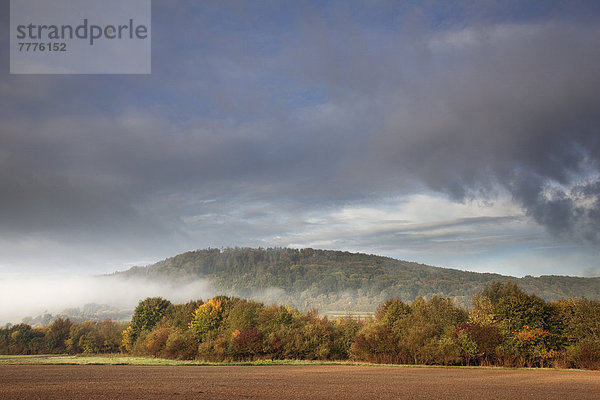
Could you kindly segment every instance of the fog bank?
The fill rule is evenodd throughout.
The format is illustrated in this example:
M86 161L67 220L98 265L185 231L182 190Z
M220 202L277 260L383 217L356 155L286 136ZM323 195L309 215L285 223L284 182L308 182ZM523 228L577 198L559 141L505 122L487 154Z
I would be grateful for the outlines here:
M176 304L199 298L205 299L216 295L208 280L197 280L184 284L179 284L152 282L141 279L126 279L110 276L66 276L48 275L46 276L17 276L0 278L0 325L21 322L23 318L30 316L36 316L47 313L58 314L69 308L80 308L89 303L105 304L123 310L133 310L141 299L158 296L168 299Z

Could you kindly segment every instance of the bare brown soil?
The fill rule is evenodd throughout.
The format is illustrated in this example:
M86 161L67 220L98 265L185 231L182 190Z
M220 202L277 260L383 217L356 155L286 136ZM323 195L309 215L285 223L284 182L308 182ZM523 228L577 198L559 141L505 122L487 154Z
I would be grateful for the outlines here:
M383 367L322 365L306 366L202 367L198 366L148 366L0 365L0 399L240 399L439 399L600 399L600 373L583 371L467 369Z

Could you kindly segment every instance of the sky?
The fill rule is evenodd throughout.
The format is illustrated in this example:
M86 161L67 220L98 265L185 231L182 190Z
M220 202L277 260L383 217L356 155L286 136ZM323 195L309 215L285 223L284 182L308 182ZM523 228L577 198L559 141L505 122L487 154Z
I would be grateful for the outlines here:
M185 251L210 247L307 247L364 252L439 266L520 276L557 274L600 277L600 1L432 1L214 1L152 0L152 73L148 75L9 75L9 0L0 0L0 277L58 274L102 274L150 263Z

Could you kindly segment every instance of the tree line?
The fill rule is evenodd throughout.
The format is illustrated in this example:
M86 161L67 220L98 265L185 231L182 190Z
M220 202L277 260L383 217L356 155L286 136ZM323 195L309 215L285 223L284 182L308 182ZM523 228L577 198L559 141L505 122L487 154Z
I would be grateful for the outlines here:
M349 316L330 320L313 310L302 312L287 306L265 305L257 301L225 296L176 304L162 298L150 298L140 301L129 324L110 321L74 323L62 318L47 326L34 328L24 323L0 329L0 352L5 354L78 353L88 354L117 352L180 359L197 359L211 361L231 361L265 359L348 360L382 363L439 365L474 365L520 367L550 367L600 369L600 301L579 298L549 302L523 291L513 282L497 283L487 286L473 297L473 306L468 311L448 298L433 296L428 299L420 297L409 303L393 297L379 306L373 318L361 320Z

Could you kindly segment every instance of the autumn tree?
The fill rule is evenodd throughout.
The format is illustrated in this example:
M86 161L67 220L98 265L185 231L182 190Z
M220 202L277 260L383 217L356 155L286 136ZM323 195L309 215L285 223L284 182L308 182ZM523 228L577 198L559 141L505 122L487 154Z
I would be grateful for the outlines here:
M513 282L495 283L485 288L477 298L472 314L476 320L483 322L487 325L496 327L502 337L502 342L497 346L498 354L503 358L505 365L542 365L555 357L563 344L564 327L559 318L556 308L534 295L530 295L524 292Z
M69 319L65 319L59 318L50 324L45 334L45 339L47 346L48 351L51 353L61 353L66 352L66 342L69 338L70 333L70 329L73 324Z
M216 332L222 325L228 314L231 308L239 299L235 299L225 296L218 296L210 299L196 309L194 316L189 326L192 331L196 334L197 338L201 341L207 338L208 334L212 332Z
M571 299L567 301L557 302L553 304L561 316L560 320L564 323L565 339L565 362L567 367L571 367L591 369L600 369L600 301L584 299Z

